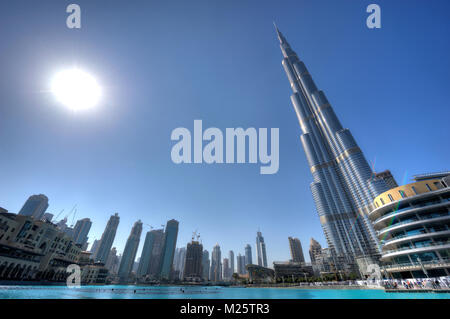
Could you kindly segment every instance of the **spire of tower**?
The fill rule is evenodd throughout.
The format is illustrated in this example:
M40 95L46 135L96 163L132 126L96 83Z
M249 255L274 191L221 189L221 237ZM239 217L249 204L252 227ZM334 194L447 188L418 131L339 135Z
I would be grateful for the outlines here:
M286 43L286 40L282 34L279 30L274 20L273 22L274 26L279 40L281 44Z

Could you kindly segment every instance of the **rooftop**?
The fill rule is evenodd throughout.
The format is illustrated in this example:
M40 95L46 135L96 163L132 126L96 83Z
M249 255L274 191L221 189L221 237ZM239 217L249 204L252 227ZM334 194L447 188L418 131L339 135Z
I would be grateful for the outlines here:
M450 175L450 171L445 171L441 172L427 173L423 174L413 175L413 177L412 177L414 181L418 181L432 179L442 178Z

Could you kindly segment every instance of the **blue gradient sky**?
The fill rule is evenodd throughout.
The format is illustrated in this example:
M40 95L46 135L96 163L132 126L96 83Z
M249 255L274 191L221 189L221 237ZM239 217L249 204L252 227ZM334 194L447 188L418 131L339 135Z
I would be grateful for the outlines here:
M114 245L121 251L135 221L140 218L147 224L158 226L173 218L180 221L178 246L185 246L194 230L199 230L205 248L210 250L217 241L224 252L233 249L237 256L249 242L253 249L258 228L264 233L270 262L289 259L288 236L300 237L306 256L311 236L326 245L309 188L312 179L299 139L300 129L289 98L291 90L281 65L281 54L272 23L273 19L309 69L319 88L324 90L344 126L350 128L369 161L375 161L375 170L391 169L399 183L408 182L412 174L449 169L450 67L450 37L450 1L354 1L348 0L312 1L114 1L28 1L1 1L0 7L1 51L0 69L0 206L17 213L29 195L43 193L50 198L49 211L55 214L78 203L77 218L90 217L93 221L91 239L100 237L110 215L118 211L121 221ZM170 158L170 131L180 126L192 129L194 119L202 119L204 127L280 127L280 169L277 175L259 175L259 165L174 165ZM95 110L74 113L57 104L48 91L51 77L56 71L76 65L94 74L104 88L104 100ZM80 3L82 10L82 30L70 30L65 27L65 7L72 2ZM365 26L367 4L376 2L382 7L382 30L370 30Z

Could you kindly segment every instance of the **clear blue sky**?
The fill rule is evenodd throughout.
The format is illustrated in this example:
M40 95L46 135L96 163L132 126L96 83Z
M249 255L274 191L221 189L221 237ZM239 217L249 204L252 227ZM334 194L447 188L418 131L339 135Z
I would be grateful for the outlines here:
M342 123L350 129L369 160L375 161L375 170L391 169L399 183L408 182L412 174L449 169L450 31L450 1L354 1L348 0L240 1L112 1L29 1L1 1L0 7L1 51L0 68L0 206L17 213L29 195L43 193L50 198L49 211L55 214L78 203L77 218L90 217L93 221L91 239L100 237L110 215L118 211L121 220L114 245L121 251L136 219L157 227L173 217L180 221L178 246L185 246L194 230L199 230L205 247L209 250L218 242L225 253L232 248L237 256L249 242L254 250L256 231L260 228L265 238L270 261L289 259L288 236L300 237L306 256L311 236L326 245L309 188L312 179L299 139L300 129L289 98L291 90L281 65L281 54L272 23L273 19L310 70L318 86L324 90ZM174 165L170 158L170 132L177 127L192 128L194 119L202 119L205 127L280 127L280 169L277 175L259 175L259 165ZM93 111L74 113L59 105L48 92L51 77L56 71L77 65L95 75L104 89L103 102ZM65 6L74 2L82 7L82 30L68 30L65 25ZM382 8L382 30L370 30L365 26L366 6L377 2Z

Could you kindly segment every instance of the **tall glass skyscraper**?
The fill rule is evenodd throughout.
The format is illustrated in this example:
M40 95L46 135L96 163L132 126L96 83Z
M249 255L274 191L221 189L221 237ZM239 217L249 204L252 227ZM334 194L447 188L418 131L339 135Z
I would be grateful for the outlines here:
M237 259L237 273L241 275L245 274L246 272L245 265L246 267L246 258L240 254L238 254Z
M232 276L235 272L235 264L234 260L235 262L234 252L230 250L229 252L229 256L230 268L231 274Z
M153 231L149 231L146 235L143 248L142 251L137 272L137 276L139 277L143 277L149 273L149 266L152 255L153 246L155 237L155 233Z
M90 248L91 255L92 257L90 258L95 259L96 253L97 255L98 247L99 249L100 240L96 239L95 239Z
M171 273L174 256L176 245L178 233L178 228L179 222L175 220L169 220L166 225L164 236L164 244L162 253L162 257L160 271L160 277L164 279L169 279Z
M209 280L210 264L209 254L208 250L204 250L203 252L202 259L202 266L203 272L202 270L203 275L204 276L202 276L205 281L207 281Z
M252 252L251 247L248 243L245 247L245 265L250 264L252 264L253 263L252 258Z
M84 248L87 243L88 239L88 235L92 224L91 220L88 218L83 218L85 219L78 220L75 225L74 227L73 234L73 238L76 244L80 244Z
M284 58L282 64L289 80L293 92L291 100L298 118L302 132L301 140L313 177L313 181L310 186L317 210L329 247L335 250L337 254L350 257L379 255L379 245L372 226L367 216L373 208L373 198L389 189L383 179L375 177L368 163L353 137L349 129L343 128L330 104L322 91L318 90L312 78L305 65L298 57L279 30L276 28L282 53Z
M47 196L41 194L39 195L33 195L29 197L19 212L19 215L31 216L36 220L40 220L42 219L47 208L49 207L48 200Z
M213 250L211 256L210 278L211 281L217 282L222 280L222 269L221 250L219 244L216 244L213 248Z
M263 237L261 232L259 231L257 232L256 243L256 249L257 259L258 265L263 267L267 267L267 259L266 248L264 240L264 237Z
M111 216L104 231L100 240L98 248L93 260L101 262L105 264L107 260L113 244L119 223L120 218L117 212L115 215Z
M142 231L143 224L139 219L134 225L129 236L124 250L119 268L118 274L122 282L128 280L134 265L139 244Z
M157 230L153 230L149 233L152 233L152 245L150 261L149 261L147 273L149 275L153 278L157 278L159 276L160 266L162 258L164 239L164 229L159 229Z
M185 246L180 248L176 248L175 250L173 262L172 266L174 271L177 272L178 279L183 279L184 274L185 262L186 254L186 250Z

